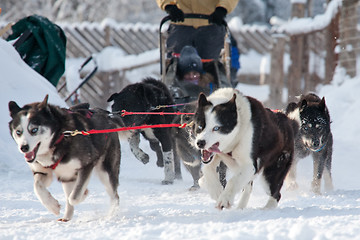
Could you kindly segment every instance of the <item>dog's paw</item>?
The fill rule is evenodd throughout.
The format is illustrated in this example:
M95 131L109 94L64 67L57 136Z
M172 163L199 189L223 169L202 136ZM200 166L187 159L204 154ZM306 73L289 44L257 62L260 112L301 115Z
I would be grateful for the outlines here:
M321 195L320 187L321 188L320 180L314 180L313 182L312 180L311 187L311 188L314 194L319 195Z
M189 188L189 191L196 191L200 189L200 186L197 184L195 184Z
M222 210L225 208L230 208L231 206L231 205L230 201L226 200L218 202L217 201L216 207L217 209Z
M233 201L231 197L227 194L224 191L220 196L217 202L216 207L217 208L221 210L224 208L229 208L231 207L233 203L232 203Z
M164 163L163 159L158 159L156 163L158 167L164 167Z
M140 161L144 164L145 164L149 163L149 159L150 159L148 154L144 153L144 155L140 157Z
M62 222L66 222L70 221L70 219L64 218L60 218L56 221Z
M162 185L169 185L173 184L173 181L169 180L164 180L160 183L162 183Z

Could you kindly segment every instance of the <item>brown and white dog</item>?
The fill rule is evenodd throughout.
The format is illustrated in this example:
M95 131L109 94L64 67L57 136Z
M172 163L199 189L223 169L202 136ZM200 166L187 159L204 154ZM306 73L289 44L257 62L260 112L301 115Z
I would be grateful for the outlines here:
M233 204L236 193L244 191L237 208L246 208L252 188L254 178L258 174L263 177L265 189L270 198L264 208L276 208L281 197L280 190L293 160L294 148L294 133L298 128L296 121L290 119L284 114L279 112L275 113L268 109L264 108L260 102L253 98L244 96L237 90L230 88L223 88L217 90L207 98L203 93L199 95L197 108L194 118L193 130L195 135L194 145L202 151L203 171L203 176L200 180L200 186L205 188L216 202L216 208L230 208ZM228 171L232 173L225 187L221 185L217 171L220 161L224 162L227 166Z

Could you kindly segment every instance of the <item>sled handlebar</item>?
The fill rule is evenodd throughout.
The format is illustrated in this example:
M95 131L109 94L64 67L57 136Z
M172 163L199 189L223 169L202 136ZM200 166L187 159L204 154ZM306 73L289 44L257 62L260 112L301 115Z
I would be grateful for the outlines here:
M171 19L170 15L167 15L161 20L159 30L160 51L160 73L162 76L163 72L163 67L162 60L163 62L162 43L162 32L161 30L164 23L171 20ZM211 15L201 14L191 13L187 13L183 15L185 19L205 19L205 20L209 19L209 16ZM224 20L223 19L222 24L225 28L229 27L227 25L227 22Z
M203 19L208 20L210 15L202 14L190 13L186 13L185 15L184 13L184 18L187 19ZM170 15L167 15L161 20L160 24L160 28L159 29L161 33L161 31L162 25L166 22L171 20L171 19ZM221 24L227 27L227 23L224 19Z

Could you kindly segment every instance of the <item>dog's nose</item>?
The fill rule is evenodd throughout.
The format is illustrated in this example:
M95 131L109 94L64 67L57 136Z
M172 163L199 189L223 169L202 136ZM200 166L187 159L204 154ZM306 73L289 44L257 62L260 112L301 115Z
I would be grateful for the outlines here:
M22 145L20 148L21 151L25 153L29 151L29 145L25 144L27 145Z
M198 140L197 142L197 146L202 149L203 148L205 147L206 141L204 140Z
M313 145L314 147L318 147L320 145L320 141L318 139L314 139L313 141Z

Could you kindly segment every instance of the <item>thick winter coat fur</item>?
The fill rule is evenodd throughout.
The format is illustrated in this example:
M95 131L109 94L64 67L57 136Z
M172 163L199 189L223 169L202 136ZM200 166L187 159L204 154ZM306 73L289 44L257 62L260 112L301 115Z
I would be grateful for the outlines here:
M324 186L326 192L333 190L333 186L331 174L332 157L333 141L333 137L330 126L331 122L329 112L325 102L325 98L320 99L316 94L311 93L301 97L298 103L293 102L288 105L286 112L289 117L298 121L301 128L295 138L295 160L287 178L288 187L295 190L298 186L296 182L296 166L299 160L307 156L312 155L313 159L313 177L311 185L313 193L320 194L321 190L321 180L324 175Z
M151 113L158 112L174 112L173 108L167 108L155 109L159 106L170 105L174 104L174 102L167 87L161 82L152 78L146 78L141 82L129 85L119 92L111 95L107 101L109 102L113 101L112 108L114 115L120 116L123 110L131 112L147 112ZM157 158L157 164L160 168L164 166L165 179L161 182L164 184L170 184L174 182L175 177L181 178L180 166L179 162L174 163L173 148L173 143L170 128L154 128L152 129L148 129L133 131L131 137L128 139L130 146L132 152L138 160L145 164L149 162L149 155L144 152L139 146L140 140L140 133L149 141L151 149L156 152ZM160 124L170 124L173 120L173 115L155 115L143 114L141 115L129 115L122 117L123 121L126 126L140 126L145 124L149 125Z
M223 88L216 91L208 97L201 94L198 100L198 105L194 119L195 146L202 151L202 160L205 164L203 168L203 176L200 180L200 186L208 190L212 198L216 200L216 205L219 209L232 207L236 193L244 191L237 208L246 208L252 188L253 179L258 173L263 177L265 189L270 198L264 208L273 208L277 206L281 196L280 191L293 159L294 145L294 132L298 127L296 122L287 118L286 114L272 112L271 110L264 108L260 102L253 98L244 96L236 90L229 88ZM225 188L221 185L216 170L221 160L228 166L228 171L232 172L232 176L228 181Z
M73 217L74 207L85 199L88 194L87 187L91 173L95 170L110 196L112 209L118 207L119 197L117 192L120 163L120 145L117 133L68 136L64 135L64 131L87 131L93 129L107 129L119 127L121 119L110 118L107 111L99 109L89 109L89 105L84 104L68 109L58 107L47 103L48 96L41 102L33 103L20 107L13 101L9 102L10 115L12 119L9 123L10 132L18 146L20 152L24 154L25 159L34 174L34 190L39 200L48 210L56 215L60 215L60 204L47 189L50 185L54 175L62 184L66 198L65 214L59 221L68 221Z

